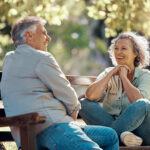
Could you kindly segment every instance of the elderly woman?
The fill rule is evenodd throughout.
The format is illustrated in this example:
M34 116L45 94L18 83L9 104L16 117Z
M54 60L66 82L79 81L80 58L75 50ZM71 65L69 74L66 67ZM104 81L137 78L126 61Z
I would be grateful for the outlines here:
M126 146L130 146L141 145L143 141L143 145L150 145L150 83L150 71L142 68L149 64L148 41L143 37L132 32L126 32L121 34L113 40L109 50L110 56L115 67L106 68L104 72L100 73L96 81L89 86L86 92L86 98L81 100L82 108L80 112L80 115L84 120L87 124L97 125L101 125L111 127L116 130L116 131L121 138L121 140ZM102 106L99 102L103 101Z

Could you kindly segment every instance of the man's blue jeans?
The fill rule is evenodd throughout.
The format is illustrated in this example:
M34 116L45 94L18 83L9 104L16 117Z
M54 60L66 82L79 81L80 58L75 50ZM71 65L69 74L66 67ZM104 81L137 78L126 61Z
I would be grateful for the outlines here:
M59 123L52 125L37 135L37 142L38 150L43 149L41 148L46 148L50 150L103 150L101 149L108 150L119 150L118 136L117 136L116 132L112 129L107 127L95 126L84 126L83 129L74 123Z
M91 101L90 101L86 99L82 100L81 99L81 104L82 108L79 113L80 115L87 124L94 125L100 125L109 127L114 128L118 135L125 131L131 131L137 135L138 136L142 137L144 141L143 144L144 145L150 145L150 101L145 99L141 99L134 102L122 112L118 118L116 118L105 111L98 103L99 102Z

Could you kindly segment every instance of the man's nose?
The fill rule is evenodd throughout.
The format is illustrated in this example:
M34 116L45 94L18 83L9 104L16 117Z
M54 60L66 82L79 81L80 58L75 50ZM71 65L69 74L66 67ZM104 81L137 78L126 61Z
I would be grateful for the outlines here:
M51 38L48 34L47 37L47 41L51 41Z

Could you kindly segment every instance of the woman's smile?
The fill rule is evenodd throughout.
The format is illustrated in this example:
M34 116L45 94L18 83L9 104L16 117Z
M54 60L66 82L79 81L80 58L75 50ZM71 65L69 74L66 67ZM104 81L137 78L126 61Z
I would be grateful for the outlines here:
M134 60L136 56L136 55L133 51L133 47L131 41L128 39L120 39L116 42L115 46L114 51L115 58L118 64L122 65L126 65L133 69L134 69Z

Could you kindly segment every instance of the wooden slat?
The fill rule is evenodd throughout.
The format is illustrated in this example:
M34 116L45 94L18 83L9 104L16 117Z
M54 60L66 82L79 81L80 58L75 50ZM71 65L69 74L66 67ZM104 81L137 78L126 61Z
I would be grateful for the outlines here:
M120 150L150 150L150 146L134 146L130 147L122 146L121 145Z
M42 123L46 121L46 117L39 113L35 113L37 112L33 113L32 113L21 115L10 117L0 117L0 127L11 126L25 126L29 124L33 124Z
M25 126L20 128L21 142L21 148L22 146L21 150L37 150L36 145L36 134L34 132L34 127L35 129L34 125L29 125L31 126Z
M9 141L13 141L13 138L10 131L0 131L0 141L2 142Z
M71 75L66 75L66 77L70 82L72 85L88 86L93 82L96 80L96 76L85 76Z
M6 116L5 113L4 109L2 108L0 108L0 117L5 117Z

